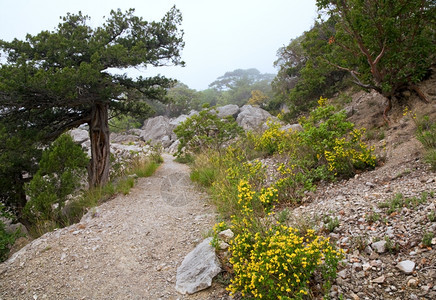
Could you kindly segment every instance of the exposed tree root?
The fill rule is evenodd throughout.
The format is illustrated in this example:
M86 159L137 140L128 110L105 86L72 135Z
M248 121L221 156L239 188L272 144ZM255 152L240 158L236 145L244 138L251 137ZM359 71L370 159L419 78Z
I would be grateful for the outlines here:
M419 88L417 85L411 85L410 88L414 91L415 91L417 95L418 95L420 99L426 103L429 103L429 101L425 95Z

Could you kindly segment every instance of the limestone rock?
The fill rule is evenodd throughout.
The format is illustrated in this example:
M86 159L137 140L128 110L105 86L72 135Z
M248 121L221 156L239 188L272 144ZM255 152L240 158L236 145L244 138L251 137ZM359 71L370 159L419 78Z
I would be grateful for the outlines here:
M288 124L280 128L280 130L286 131L285 130L299 131L303 131L303 129L301 125L297 123L295 124Z
M241 110L236 120L239 126L243 127L245 131L246 130L251 130L255 131L261 129L265 122L273 116L268 112L258 107L254 107L250 105L245 105L239 110Z
M5 225L5 229L6 233L11 234L17 232L18 229L20 233L26 235L28 235L28 232L26 228L23 224L19 223L15 223L17 224L10 224L6 226Z
M376 278L371 281L374 283L380 283L378 284L384 283L386 278L385 277L384 275L381 276Z
M384 253L386 250L386 241L382 240L383 241L379 241L371 244L371 248L375 250L378 253Z
M220 107L217 107L217 116L220 118L225 118L229 116L231 116L235 118L237 117L240 111L240 109L237 105L231 104L223 106Z
M88 131L81 129L77 128L70 131L70 134L73 139L75 143L80 144L84 143L85 141L89 140L89 135Z
M170 125L174 128L178 126L189 118L189 116L187 115L182 114L182 115L179 116L179 117L171 119L170 121Z
M177 140L171 144L166 150L168 153L173 154L177 152L178 151L178 147L180 143L180 142L181 141Z
M140 137L137 135L125 134L121 134L111 133L110 138L110 142L113 143L123 143L136 142L140 141Z
M162 116L152 118L148 119L144 122L144 126L142 128L143 131L141 135L141 139L145 141L151 140L153 143L157 143L162 142L163 147L165 148L171 145L173 132L172 131L173 127L170 123L170 119L166 117Z
M398 263L397 268L403 272L407 274L408 274L412 273L415 267L415 263L414 262L409 260L405 260Z
M211 286L213 277L214 277L222 270L214 249L210 244L212 237L209 237L202 242L192 251L185 257L181 265L177 270L176 281L176 289L179 293L186 294L192 294Z

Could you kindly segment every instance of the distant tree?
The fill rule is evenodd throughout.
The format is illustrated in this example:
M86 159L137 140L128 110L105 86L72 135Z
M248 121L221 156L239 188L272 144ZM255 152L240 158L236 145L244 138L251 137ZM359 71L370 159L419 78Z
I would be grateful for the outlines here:
M128 115L120 115L115 117L114 117L109 120L109 127L111 132L119 133L121 132L125 132L131 129L138 128L140 128L142 124L141 123L138 119Z
M222 76L218 77L216 81L213 82L208 86L222 93L218 100L218 104L222 105L229 104L236 104L240 106L246 104L251 96L251 92L254 90L259 90L266 94L271 94L271 83L274 78L275 74L262 74L257 69L251 68L253 69L238 69L231 72L227 72Z
M191 109L198 110L200 109L200 102L198 92L195 90L191 89L186 85L182 83L178 83L177 85L172 88L168 92L168 96L169 100L168 107L169 115L174 117L183 114L189 113Z
M207 104L208 104L209 107L216 106L221 95L221 92L213 88L211 88L201 91L198 92L199 101L200 105Z
M175 82L160 76L149 78L140 77L135 80L124 75L114 75L109 72L109 68L119 68L140 67L150 65L157 66L184 64L180 59L180 52L184 45L182 37L183 33L177 27L182 19L180 12L174 7L158 22L148 22L134 15L134 8L125 12L111 11L110 16L103 25L94 29L87 24L89 17L79 14L68 14L54 31L43 31L35 36L27 35L24 41L15 39L11 42L0 41L0 53L4 54L7 61L0 66L0 121L13 124L17 120L24 120L26 128L50 131L45 137L46 140L53 140L67 130L85 123L89 125L92 155L89 170L89 181L91 186L101 185L108 181L110 154L108 116L109 112L144 116L150 113L150 108L142 99L162 100L167 90Z
M317 5L321 13L327 13L330 19L334 19L336 26L324 48L331 48L326 53L324 59L332 65L351 74L356 84L366 89L374 89L387 98L388 104L384 112L385 118L392 105L392 99L401 89L411 89L417 92L421 98L425 99L424 94L417 88L416 83L423 79L429 68L435 61L436 13L436 5L434 0L352 0L348 1L340 0L317 0Z
M242 84L239 82L244 82L249 85L253 84L260 81L269 81L273 80L274 76L273 74L263 74L255 68L249 69L237 69L231 72L227 72L222 76L218 77L216 81L212 82L209 86L210 88L214 88L218 90L226 90L231 89L238 85Z

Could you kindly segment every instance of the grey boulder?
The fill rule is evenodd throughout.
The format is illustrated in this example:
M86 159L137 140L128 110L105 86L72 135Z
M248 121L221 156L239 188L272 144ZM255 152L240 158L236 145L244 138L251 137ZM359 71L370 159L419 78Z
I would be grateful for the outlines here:
M181 265L177 270L176 281L176 290L182 294L191 294L207 288L211 286L214 277L221 272L221 265L217 257L214 249L210 244L212 237L206 239L201 243L185 257Z

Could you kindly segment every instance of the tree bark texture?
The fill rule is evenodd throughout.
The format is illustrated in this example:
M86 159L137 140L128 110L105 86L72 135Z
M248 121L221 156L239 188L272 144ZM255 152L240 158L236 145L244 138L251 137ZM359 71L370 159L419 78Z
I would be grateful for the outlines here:
M110 158L110 136L108 122L108 104L96 103L92 109L91 116L91 120L89 124L89 130L91 145L91 159L88 172L90 187L101 186L108 182L109 178Z

